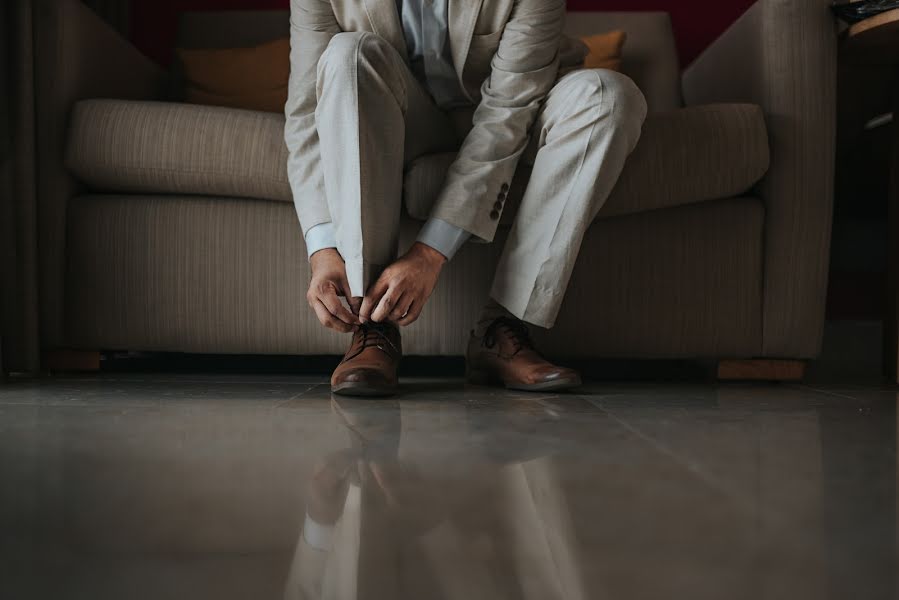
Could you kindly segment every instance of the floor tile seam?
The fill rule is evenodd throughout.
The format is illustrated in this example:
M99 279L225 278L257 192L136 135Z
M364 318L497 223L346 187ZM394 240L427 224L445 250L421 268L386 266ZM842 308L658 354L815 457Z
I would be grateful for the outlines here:
M659 453L671 459L672 463L687 471L708 487L728 498L733 505L748 515L754 515L755 511L740 495L730 491L715 478L708 474L692 460L677 453L651 436L632 425L591 399L585 399L595 407L605 413L617 423L638 437Z
M858 401L859 399L855 397L833 391L817 388L804 384L787 384L790 388L802 391L808 391L829 396Z
M323 383L319 383L310 386L306 389L295 394L288 398L278 402L273 405L272 408L275 409L283 407L307 394L324 386L330 384Z

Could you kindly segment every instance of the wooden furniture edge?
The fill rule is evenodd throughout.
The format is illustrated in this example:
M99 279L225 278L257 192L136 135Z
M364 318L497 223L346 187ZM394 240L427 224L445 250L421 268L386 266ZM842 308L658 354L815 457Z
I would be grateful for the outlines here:
M56 349L43 352L42 362L44 370L63 372L91 372L100 370L101 356L100 351L77 350L67 349Z
M727 359L718 361L717 378L723 381L801 381L805 375L806 361L802 360L778 359Z

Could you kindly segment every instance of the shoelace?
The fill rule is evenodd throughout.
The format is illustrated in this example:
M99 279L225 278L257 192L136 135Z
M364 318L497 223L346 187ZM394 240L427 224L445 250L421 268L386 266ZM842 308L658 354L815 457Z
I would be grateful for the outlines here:
M383 346L384 342L394 354L400 352L388 335L388 331L391 331L392 326L384 324L372 322L368 322L358 326L356 335L362 337L362 342L360 351L370 347L377 347L383 350L388 350Z
M497 344L496 336L497 332L500 328L504 328L511 338L515 348L513 356L525 348L533 348L533 344L530 335L529 328L520 320L507 317L499 317L492 322L485 331L484 338L484 345L488 348L492 348Z

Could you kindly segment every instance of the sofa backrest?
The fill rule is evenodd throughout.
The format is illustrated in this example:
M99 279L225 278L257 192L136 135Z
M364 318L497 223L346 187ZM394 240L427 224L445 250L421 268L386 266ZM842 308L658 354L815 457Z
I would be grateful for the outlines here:
M674 36L669 15L662 12L572 12L567 15L566 34L576 37L620 29L627 32L628 38L624 51L622 70L642 88L652 112L671 110L682 105L680 85L680 73ZM178 46L185 48L218 48L250 46L289 35L289 20L287 11L209 11L184 13L179 21Z

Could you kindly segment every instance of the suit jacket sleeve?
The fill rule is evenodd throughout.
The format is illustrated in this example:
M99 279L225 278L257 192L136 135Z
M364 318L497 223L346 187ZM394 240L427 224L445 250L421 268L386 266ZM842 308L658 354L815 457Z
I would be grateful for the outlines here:
M315 122L317 69L318 62L334 34L341 32L329 0L291 0L290 28L291 32L290 71L287 102L285 106L285 139L288 149L288 175L296 209L304 234L315 225L331 221L325 194L318 135Z
M502 207L496 208L496 203L504 198L521 155L528 144L530 129L545 98L555 82L559 66L559 50L565 15L565 0L516 0L492 61L490 74L481 86L481 100L473 116L473 126L463 143L456 159L449 169L444 186L430 215L467 231L485 241L493 241Z

